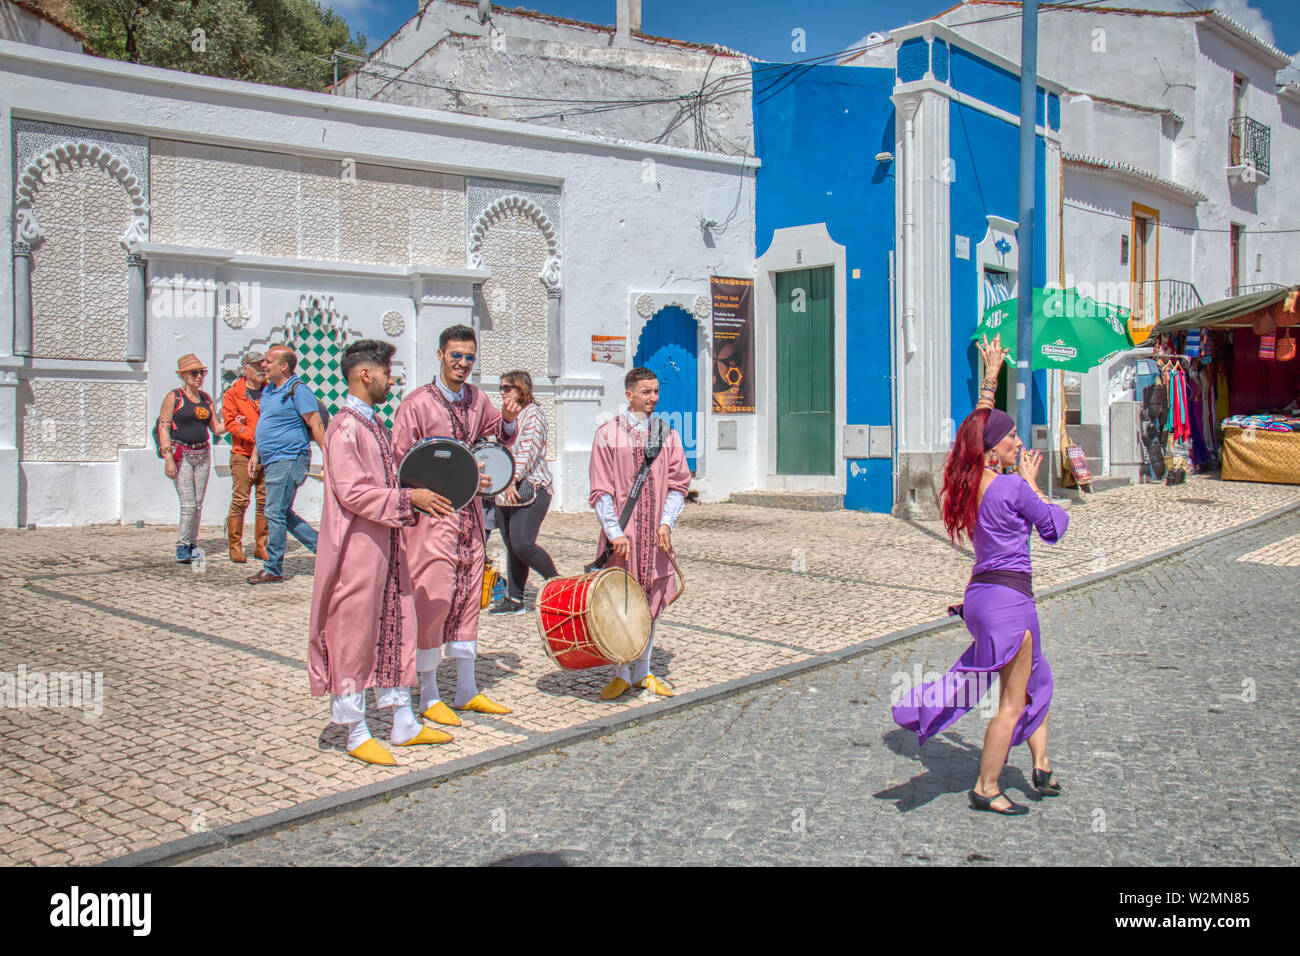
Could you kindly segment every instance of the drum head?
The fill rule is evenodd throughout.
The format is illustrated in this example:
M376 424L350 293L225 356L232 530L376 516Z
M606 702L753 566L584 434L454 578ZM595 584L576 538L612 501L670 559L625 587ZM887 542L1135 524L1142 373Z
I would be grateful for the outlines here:
M447 498L458 511L474 500L478 485L478 469L474 456L466 446L456 440L447 438L430 438L417 443L405 454L399 469L399 481L402 486L429 489Z
M472 446L474 458L484 466L483 472L492 482L491 488L478 492L487 497L492 497L504 490L513 478L515 467L515 460L509 449L496 441L483 440Z
M650 610L645 594L637 582L623 568L607 568L597 573L589 592L587 618L592 639L608 659L616 663L628 663L640 656L649 641L651 622Z

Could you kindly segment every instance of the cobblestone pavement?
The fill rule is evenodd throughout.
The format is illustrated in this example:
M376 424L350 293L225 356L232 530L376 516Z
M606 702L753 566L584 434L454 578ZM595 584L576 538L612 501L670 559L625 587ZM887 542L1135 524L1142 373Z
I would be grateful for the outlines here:
M192 858L189 865L344 864L877 864L1294 865L1300 818L1292 795L1300 782L1295 740L1300 726L1296 620L1300 567L1239 562L1238 556L1300 530L1300 515L1292 515L1041 602L1044 645L1057 680L1050 718L1050 752L1064 795L1030 802L1028 748L1015 748L1001 782L1013 799L1032 804L1028 817L1005 819L970 811L965 794L976 778L985 719L975 710L918 752L915 737L893 725L887 705L901 675L947 668L969 640L963 628L949 628L775 684L572 745L525 762L488 769Z
M73 672L102 675L102 706L56 708L31 700L0 709L0 862L97 862L457 759L478 756L607 715L657 705L635 694L610 704L597 699L608 671L560 672L545 658L532 616L483 617L478 680L484 691L516 709L506 718L470 715L450 745L399 752L399 768L371 768L345 756L341 731L328 723L326 703L307 694L305 660L312 557L293 542L286 562L287 584L252 588L242 582L257 566L230 564L217 528L204 528L201 544L211 557L191 568L172 563L172 529L107 527L0 532L0 675L44 675ZM724 504L688 506L673 537L689 584L684 598L668 611L657 632L654 668L680 691L698 690L809 658L936 617L961 595L970 559L955 552L938 527L856 512L811 513ZM1038 587L1074 579L1300 502L1300 488L1196 479L1180 487L1135 486L1099 493L1073 507L1070 533L1060 545L1035 549ZM540 537L563 573L575 573L593 554L596 520L589 514L550 515ZM1234 573L1277 574L1291 550L1237 562ZM375 735L388 733L386 715L371 714ZM683 771L699 787L709 778L699 769ZM444 692L450 697L452 669L443 664ZM1161 791L1159 776L1142 772L1149 788Z

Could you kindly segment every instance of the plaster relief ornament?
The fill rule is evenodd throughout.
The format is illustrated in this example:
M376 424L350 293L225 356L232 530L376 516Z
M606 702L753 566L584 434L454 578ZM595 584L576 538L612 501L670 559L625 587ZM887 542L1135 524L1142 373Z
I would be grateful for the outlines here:
M223 322L232 329L242 329L249 323L251 316L249 309L242 303L228 303L222 307L221 316Z
M652 317L655 311L655 306L653 297L648 294L642 294L636 301L636 309L639 315L643 318L648 319Z
M700 295L696 297L694 304L694 315L699 319L705 319L711 316L711 297L704 295Z
M402 314L396 310L390 310L383 315L382 322L382 327L387 334L394 337L400 336L404 332L405 324Z
M121 184L131 204L131 222L119 240L123 248L130 249L134 244L148 242L149 208L144 185L136 176L125 158L115 154L103 145L84 141L68 141L57 145L36 157L24 168L17 170L15 194L15 226L17 238L34 246L43 238L44 229L38 220L33 207L42 187L58 180L61 169L82 166L97 166Z

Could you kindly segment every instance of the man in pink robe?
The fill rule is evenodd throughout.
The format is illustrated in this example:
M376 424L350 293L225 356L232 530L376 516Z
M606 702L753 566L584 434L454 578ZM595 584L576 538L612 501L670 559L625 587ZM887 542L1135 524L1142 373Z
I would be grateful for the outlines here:
M436 667L444 654L457 662L455 709L490 714L508 714L512 711L478 691L475 673L477 632L485 557L484 519L481 499L476 497L470 504L449 516L417 524L405 532L418 624L418 648L415 664L421 687L420 711L428 720L457 727L462 721L440 698L436 680ZM426 438L449 437L468 445L488 435L512 441L519 405L508 398L499 413L483 391L466 381L475 364L477 344L474 330L462 324L442 331L438 353L440 368L434 382L411 391L400 404L394 420L393 439L398 462L415 443Z
M422 725L411 710L409 686L415 679L416 620L411 583L398 529L416 524L416 510L450 512L450 502L430 491L398 488L397 464L386 427L376 419L373 407L387 397L391 383L392 344L363 339L346 348L341 367L350 388L343 406L326 429L323 443L325 492L313 585L308 656L310 688L313 696L331 695L331 720L349 727L348 754L367 763L395 765L393 756L371 736L365 720L365 688L374 687L377 707L394 709L390 742L400 746L448 742L452 736Z
M590 504L596 511L602 527L597 553L603 553L607 542L614 548L608 566L625 567L647 594L652 620L649 642L641 656L631 664L618 667L615 678L601 692L602 699L614 700L634 685L649 689L659 696L672 696L672 691L650 672L655 620L679 590L670 555L674 555L670 533L684 505L691 475L680 437L661 418L653 423L664 435L658 455L653 460L627 527L621 526L620 517L645 456L645 448L652 424L650 416L658 402L659 384L652 370L634 367L624 379L629 410L596 429L590 466Z

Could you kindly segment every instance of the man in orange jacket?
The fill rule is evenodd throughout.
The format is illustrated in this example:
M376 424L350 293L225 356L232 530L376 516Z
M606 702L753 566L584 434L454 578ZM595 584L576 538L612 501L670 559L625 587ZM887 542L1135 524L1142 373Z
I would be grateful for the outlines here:
M232 562L243 563L247 560L242 547L243 525L252 487L256 486L256 544L254 558L265 559L268 530L265 515L266 488L264 471L260 464L251 477L247 466L254 450L261 392L265 381L264 354L251 350L242 358L242 376L223 394L223 418L228 426L232 441L230 463L233 491L227 526L230 558Z

